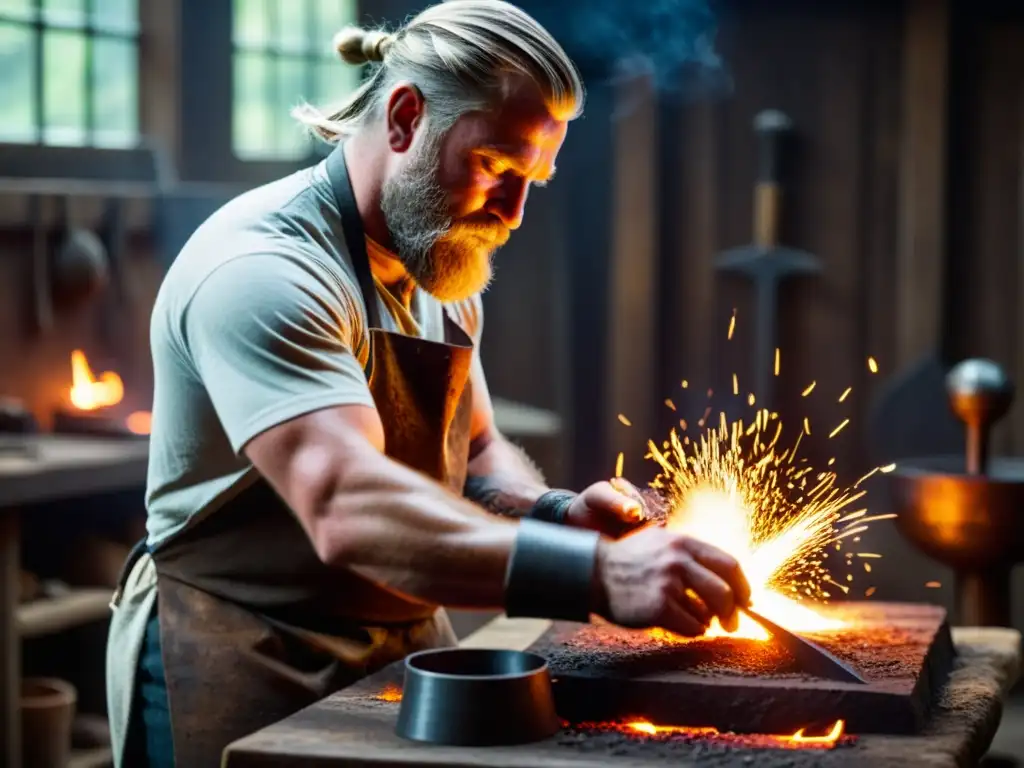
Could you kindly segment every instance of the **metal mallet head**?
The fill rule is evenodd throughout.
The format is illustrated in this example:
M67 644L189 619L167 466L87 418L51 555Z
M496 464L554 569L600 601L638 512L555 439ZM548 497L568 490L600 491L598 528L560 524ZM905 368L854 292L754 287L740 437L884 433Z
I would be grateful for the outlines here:
M759 134L770 133L787 133L793 129L793 122L786 114L779 110L773 109L767 109L760 112L755 116L754 123L755 132Z
M1013 402L1015 391L1014 385L1000 365L990 359L968 359L953 367L946 376L946 387L952 411L963 421L967 429L967 472L971 474L983 474L987 468L989 434L993 425L1008 412Z

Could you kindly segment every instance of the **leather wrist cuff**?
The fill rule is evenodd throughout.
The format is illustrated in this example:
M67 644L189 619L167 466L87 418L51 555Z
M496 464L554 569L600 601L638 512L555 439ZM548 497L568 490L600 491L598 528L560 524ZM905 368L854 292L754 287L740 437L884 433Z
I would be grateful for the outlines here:
M560 525L565 523L569 508L578 494L565 490L555 489L550 490L539 497L527 515L531 519Z
M573 529L526 517L520 520L517 534L506 572L505 585L505 610L507 616L572 621L586 623L590 619L593 580L600 536L597 532Z

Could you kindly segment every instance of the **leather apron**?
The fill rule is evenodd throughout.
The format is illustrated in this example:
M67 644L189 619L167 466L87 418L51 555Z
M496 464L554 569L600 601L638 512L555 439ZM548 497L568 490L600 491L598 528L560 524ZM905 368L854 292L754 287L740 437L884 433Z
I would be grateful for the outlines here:
M456 639L444 610L434 605L415 602L344 569L329 568L321 562L293 513L261 477L230 502L150 552L155 568L160 633L176 764L182 768L204 768L220 765L223 750L231 742L278 721L415 650L455 645ZM466 477L470 441L472 340L445 312L446 341L441 343L381 330L377 293L370 270L363 231L340 145L325 163L342 218L345 241L352 256L366 310L370 340L369 387L382 422L388 456L443 483L461 495Z

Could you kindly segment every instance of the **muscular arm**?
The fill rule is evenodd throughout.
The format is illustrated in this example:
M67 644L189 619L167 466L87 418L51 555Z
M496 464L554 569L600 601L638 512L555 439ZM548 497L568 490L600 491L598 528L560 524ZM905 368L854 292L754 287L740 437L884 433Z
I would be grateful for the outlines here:
M508 517L518 517L526 514L541 495L549 490L540 471L523 450L513 444L499 432L494 422L493 407L478 354L472 368L471 378L473 389L473 433L467 479L464 490L465 497L493 513Z
M225 262L204 280L176 325L183 328L181 351L199 375L233 450L246 456L294 512L320 558L327 564L350 568L381 585L419 601L477 608L502 608L505 570L518 527L515 521L496 517L436 482L384 456L383 431L357 352L360 335L356 289L303 253L251 254Z
M390 459L381 452L383 432L376 410L363 406L344 406L311 413L273 428L254 438L244 449L250 460L295 512L320 557L326 564L348 567L378 583L425 602L468 608L502 608L504 575L517 527L513 521L490 515L430 479Z

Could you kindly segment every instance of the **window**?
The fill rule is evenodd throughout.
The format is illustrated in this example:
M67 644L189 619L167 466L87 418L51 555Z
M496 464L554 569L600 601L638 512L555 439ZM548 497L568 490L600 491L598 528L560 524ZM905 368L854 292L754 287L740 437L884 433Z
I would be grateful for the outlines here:
M357 22L357 0L233 0L233 46L232 143L235 155L242 160L293 160L308 156L312 149L310 139L290 115L290 110L303 101L323 105L339 100L359 85L361 69L341 64L332 48L332 37L344 25Z
M0 142L78 147L133 148L139 144L137 0L0 0Z

